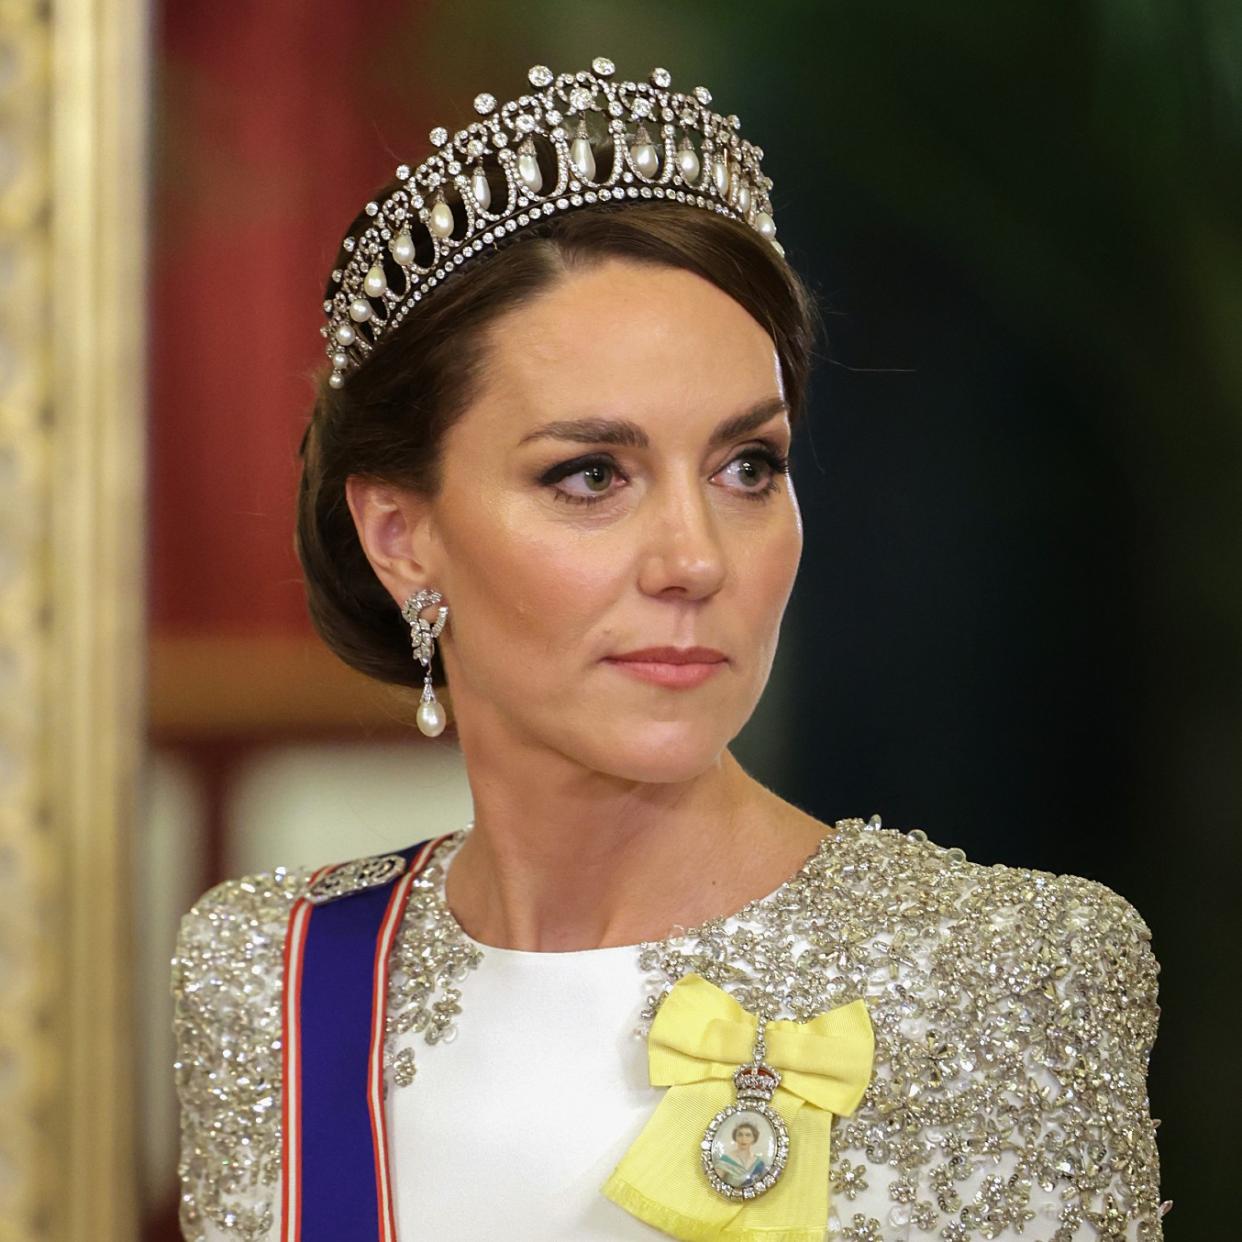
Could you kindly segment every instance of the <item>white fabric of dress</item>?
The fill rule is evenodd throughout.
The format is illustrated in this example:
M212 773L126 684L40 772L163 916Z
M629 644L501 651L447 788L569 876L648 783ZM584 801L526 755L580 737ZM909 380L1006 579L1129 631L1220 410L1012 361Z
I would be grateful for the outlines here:
M446 1242L473 1242L478 1239L648 1239L664 1236L603 1197L598 1190L650 1116L659 1094L647 1082L645 1043L635 1035L643 983L634 946L552 954L482 947L482 962L462 984L463 1017L456 1040L421 1052L417 1078L410 1088L390 1093L390 1151L397 1184L396 1205L399 1238L428 1237L427 1221L437 1221L433 1236Z

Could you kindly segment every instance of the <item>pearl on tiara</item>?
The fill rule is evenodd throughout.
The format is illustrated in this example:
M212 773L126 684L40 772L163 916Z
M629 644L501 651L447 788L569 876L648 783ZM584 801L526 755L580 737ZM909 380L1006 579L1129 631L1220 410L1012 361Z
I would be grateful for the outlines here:
M454 226L454 219L451 209L444 201L442 197L438 196L427 218L427 229L434 238L445 239L452 234Z
M784 249L776 239L770 196L772 181L761 172L762 149L739 136L740 119L709 110L713 94L701 85L686 93L672 91L668 69L652 68L646 83L616 79L612 60L596 56L589 70L557 74L545 65L533 65L526 76L534 91L502 104L484 91L473 98L478 119L454 133L439 125L428 134L435 149L419 166L399 165L397 189L383 199L367 202L364 231L342 242L347 259L334 274L325 306L327 351L332 367L329 385L341 389L348 372L435 287L475 255L494 247L509 235L553 213L602 202L624 203L661 197L744 221L783 257ZM446 187L457 191L460 213L444 197ZM541 158L537 137L552 157Z

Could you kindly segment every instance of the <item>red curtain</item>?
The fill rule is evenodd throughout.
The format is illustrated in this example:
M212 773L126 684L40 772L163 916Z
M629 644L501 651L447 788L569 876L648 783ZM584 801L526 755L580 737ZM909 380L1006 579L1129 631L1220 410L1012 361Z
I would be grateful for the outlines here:
M253 3L163 4L157 41L154 233L151 282L151 620L153 637L299 635L309 631L292 543L297 446L311 396L310 372L324 362L320 332L323 286L343 230L372 190L388 179L400 158L419 157L427 146L416 64L394 74L394 46L414 56L420 5L372 0L363 8L324 0L265 0Z

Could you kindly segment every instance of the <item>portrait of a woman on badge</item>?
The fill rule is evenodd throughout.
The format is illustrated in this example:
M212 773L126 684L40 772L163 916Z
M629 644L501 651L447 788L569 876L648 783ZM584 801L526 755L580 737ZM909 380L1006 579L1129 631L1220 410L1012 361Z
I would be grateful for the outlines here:
M731 1127L723 1128L715 1140L713 1154L713 1166L722 1180L739 1189L752 1184L764 1176L771 1167L775 1141L770 1123L759 1114L745 1112L737 1115Z

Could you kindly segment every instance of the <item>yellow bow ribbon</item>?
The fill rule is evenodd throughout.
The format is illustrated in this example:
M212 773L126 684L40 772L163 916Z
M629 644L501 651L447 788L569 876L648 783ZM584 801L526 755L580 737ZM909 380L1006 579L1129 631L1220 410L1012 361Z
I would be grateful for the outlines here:
M669 1087L657 1109L602 1188L603 1194L633 1215L672 1236L692 1242L821 1242L827 1229L830 1134L833 1115L850 1115L856 1108L871 1078L875 1039L865 1003L859 999L803 1023L781 1020L766 1023L766 1061L783 1076L770 1104L784 1118L789 1132L789 1161L778 1181L761 1197L744 1201L723 1198L710 1187L699 1158L703 1136L715 1113L736 1101L731 1075L752 1057L758 1020L725 992L695 973L682 977L664 998L648 1036L650 1084Z

